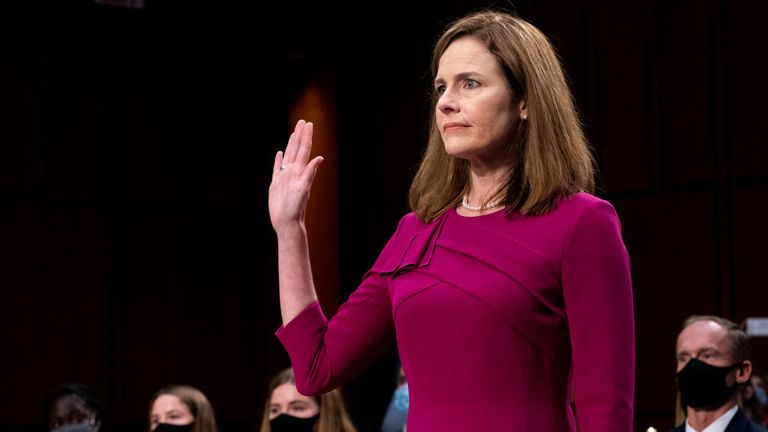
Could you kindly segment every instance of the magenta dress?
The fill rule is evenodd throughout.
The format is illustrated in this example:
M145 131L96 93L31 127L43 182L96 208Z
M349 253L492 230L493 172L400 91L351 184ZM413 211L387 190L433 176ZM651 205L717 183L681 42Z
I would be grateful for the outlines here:
M396 339L409 387L410 399L408 432L527 431L574 431L576 422L580 432L632 431L634 383L634 323L629 262L615 209L608 203L588 194L580 193L560 201L555 210L540 216L523 216L502 211L475 217L460 216L453 208L429 224L422 224L414 214L406 215L357 290L328 322L316 302L276 332L291 359L299 392L315 395L333 389L353 377L389 348ZM568 402L575 400L575 414Z

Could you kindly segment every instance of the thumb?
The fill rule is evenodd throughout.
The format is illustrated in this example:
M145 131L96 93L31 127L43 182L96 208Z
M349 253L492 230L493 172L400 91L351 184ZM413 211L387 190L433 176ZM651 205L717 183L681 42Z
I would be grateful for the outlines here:
M317 156L308 163L305 169L302 180L310 186L313 182L315 177L319 166L325 159L321 156Z

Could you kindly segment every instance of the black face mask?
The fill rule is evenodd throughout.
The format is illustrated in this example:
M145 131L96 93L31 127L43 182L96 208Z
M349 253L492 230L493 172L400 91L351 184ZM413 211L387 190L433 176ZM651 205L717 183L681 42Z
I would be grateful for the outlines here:
M683 410L688 406L695 408L718 408L727 402L740 385L736 383L730 386L726 385L725 378L729 372L739 367L741 363L724 367L712 366L693 357L677 375L678 386L680 391Z
M309 418L301 418L285 414L281 414L270 421L270 428L272 432L313 432L315 424L316 424L319 418L319 414Z
M165 423L159 423L156 427L152 432L191 432L194 426L194 422L186 425L177 425Z

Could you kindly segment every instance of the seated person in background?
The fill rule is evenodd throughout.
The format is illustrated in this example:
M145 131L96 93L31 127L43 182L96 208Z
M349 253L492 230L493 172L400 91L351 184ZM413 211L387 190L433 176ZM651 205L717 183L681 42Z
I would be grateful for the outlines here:
M160 389L153 399L150 407L149 424L149 430L153 432L218 432L213 408L204 394L197 389L189 386L173 385Z
M768 403L768 397L766 391L765 383L760 376L753 373L751 379L743 386L741 394L741 406L745 414L749 419L758 424L765 425L765 408Z
M296 387L293 369L289 368L280 372L273 378L268 387L268 398L265 405L260 432L357 432L348 415L343 400L341 392L337 389L319 396L308 397L300 394Z
M44 401L44 408L48 421L50 432L98 432L102 424L102 419L99 402L87 386L80 384L65 384L55 389L47 395Z
M400 366L398 374L397 386L394 392L381 426L381 432L404 432L406 426L409 403L409 396L408 387L402 366Z
M686 320L678 337L676 346L677 378L683 409L687 417L685 422L673 430L673 432L766 432L764 428L750 421L738 405L740 389L750 378L752 367L749 357L750 348L747 336L734 322L715 316L692 316Z

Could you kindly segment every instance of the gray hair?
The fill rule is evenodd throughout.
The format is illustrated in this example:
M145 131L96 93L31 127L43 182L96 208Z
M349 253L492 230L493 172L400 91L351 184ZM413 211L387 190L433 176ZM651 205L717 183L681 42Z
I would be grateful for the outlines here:
M734 362L741 363L749 358L751 350L747 334L735 323L727 319L712 315L692 315L685 320L682 328L684 329L697 322L704 321L711 321L721 326L727 331L731 344L731 355Z

